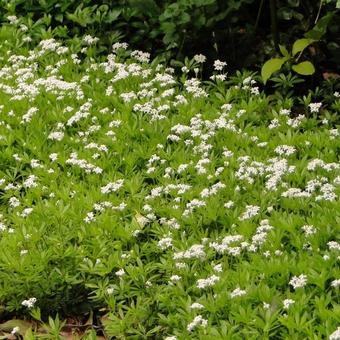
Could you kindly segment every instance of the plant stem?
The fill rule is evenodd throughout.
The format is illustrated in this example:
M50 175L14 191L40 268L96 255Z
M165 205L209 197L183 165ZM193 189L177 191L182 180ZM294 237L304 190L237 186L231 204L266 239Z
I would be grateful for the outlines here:
M264 1L265 0L261 0L260 5L259 7L257 16L254 28L254 32L256 32L259 24L260 17L262 12Z
M323 3L323 0L320 0L320 3L318 11L314 24L316 24L319 18L321 11Z
M274 43L274 44L276 51L279 51L279 35L277 23L276 1L277 0L270 0L270 8L271 26L272 32Z

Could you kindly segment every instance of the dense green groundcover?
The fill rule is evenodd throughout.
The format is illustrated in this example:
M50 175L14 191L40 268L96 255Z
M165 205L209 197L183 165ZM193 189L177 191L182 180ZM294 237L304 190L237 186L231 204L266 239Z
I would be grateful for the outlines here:
M211 80L203 83L200 78L205 59L203 55L195 55L190 69L175 78L174 71L140 51L129 51L123 43L115 44L107 56L94 59L96 39L86 35L81 46L65 46L53 39L46 39L33 49L28 48L29 37L10 27L3 27L0 36L0 288L1 321L13 319L2 331L34 339L38 334L49 339L57 339L67 317L83 321L82 325L72 327L88 339L95 339L96 335L120 339L340 339L340 312L339 299L340 201L339 126L340 94L334 91L325 101L319 102L312 95L302 98L268 97L259 90L254 75L242 73L231 79L226 74L228 66L216 59ZM300 100L300 112L296 112L293 105ZM36 323L21 321L34 319Z

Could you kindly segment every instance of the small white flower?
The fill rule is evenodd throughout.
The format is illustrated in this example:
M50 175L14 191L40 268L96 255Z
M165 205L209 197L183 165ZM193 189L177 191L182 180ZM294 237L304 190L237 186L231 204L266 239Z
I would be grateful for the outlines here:
M14 24L18 23L19 20L18 20L17 16L13 15L9 16L7 16L7 20L12 24Z
M162 238L158 243L158 245L161 250L165 250L171 247L172 247L172 238L170 237L164 237L166 238Z
M310 110L310 112L314 113L318 113L322 105L322 103L312 103L308 105Z
M16 326L16 328L15 326L11 332L12 336L13 335L17 334L20 330L20 327Z
M223 270L222 264L218 264L214 266L213 269L215 272L222 272Z
M295 301L291 299L287 299L283 300L283 307L284 309L288 309L290 306L291 305L295 303Z
M51 161L52 162L56 161L58 157L58 154L56 153L51 153L49 156L49 157Z
M121 179L115 182L111 182L109 183L105 186L101 187L101 191L103 194L107 194L118 191L123 185L125 180Z
M316 233L316 230L314 226L310 225L305 225L301 228L305 235L308 236L312 235Z
M269 304L265 302L263 302L263 308L267 310L270 308L270 304Z
M112 295L114 292L114 288L113 287L109 287L109 289L108 287L106 291L108 295Z
M303 288L307 283L307 276L303 274L299 275L301 276L292 276L294 277L290 280L289 284L295 289L299 288Z
M236 288L235 290L230 293L230 297L233 298L245 295L246 293L246 291L244 290L239 289L241 288Z
M121 279L125 274L125 273L124 269L121 269L115 272L116 276L120 277Z
M293 146L285 145L281 145L277 147L276 147L274 151L276 153L281 156L289 156L295 153L296 151L296 150Z
M234 202L230 200L229 202L228 200L228 202L224 204L224 207L228 209L232 208L234 206Z
M16 207L20 206L20 201L15 197L11 197L9 200L9 204L12 208L16 208Z
M206 61L206 57L204 55L200 54L194 56L194 60L198 63L204 63Z
M219 60L215 60L214 63L214 69L217 71L222 71L223 69L227 64L228 63Z
M172 275L170 278L170 282L173 283L177 282L181 280L181 277L178 275Z
M340 285L340 279L335 279L337 280L333 280L331 283L331 286L337 288L335 287L339 287Z
M252 205L248 205L246 206L246 210L239 218L240 222L241 221L245 220L250 219L258 214L260 210L260 207L258 206Z
M208 320L204 319L201 315L199 315L194 318L194 319L189 325L188 323L187 329L190 333L192 331L198 326L206 327L208 323Z
M26 307L30 309L31 308L34 306L37 300L35 297L31 297L33 298L29 298L28 300L21 301L23 302L21 304Z
M64 133L60 131L55 131L57 132L51 132L48 137L48 139L52 140L61 141L64 137Z
M329 340L340 340L340 327L338 327L336 331L335 331L329 336Z
M220 278L214 274L206 279L201 279L197 280L196 286L200 289L204 289L204 288L213 286L214 285L218 282Z
M204 309L204 306L202 304L198 303L195 303L191 304L190 308L193 309Z

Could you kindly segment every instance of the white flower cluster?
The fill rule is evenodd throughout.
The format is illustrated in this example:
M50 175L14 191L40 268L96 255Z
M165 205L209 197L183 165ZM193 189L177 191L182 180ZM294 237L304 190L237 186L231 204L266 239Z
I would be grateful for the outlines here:
M285 299L283 302L283 307L284 309L288 309L291 305L295 303L295 301L291 299Z
M114 182L111 182L106 185L102 187L101 188L101 193L106 194L113 193L111 192L116 192L120 189L121 189L124 183L124 181L125 180L121 179Z
M188 250L175 253L173 257L174 260L183 259L188 259L197 258L201 259L205 257L206 255L205 251L204 250L204 246L199 244L194 244L196 245L192 245Z
M329 172L331 171L340 169L340 164L335 162L327 163L320 159L314 159L310 161L309 162L307 166L307 170L312 171L317 170L315 169L319 167Z
M330 250L340 250L340 243L335 241L331 241L327 243L328 246Z
M90 35L85 35L83 38L83 42L87 45L92 45L99 41L99 38L95 37L93 37Z
M66 124L68 126L72 126L74 125L82 119L84 119L90 116L90 110L92 107L92 100L88 100L87 102L83 104L75 114L71 117L69 119Z
M142 63L148 63L150 60L150 53L145 52L137 50L136 50L131 53L131 57L133 57L137 60Z
M23 302L21 304L25 307L29 308L29 309L33 308L37 300L35 297L31 297L33 298L29 298L28 300L21 301Z
M214 275L211 276L205 279L198 279L196 283L197 288L201 289L205 289L204 288L213 286L221 279L218 276Z
M274 150L275 153L281 156L289 156L295 153L296 151L295 147L287 145L278 145Z
M337 280L333 280L331 283L331 286L335 288L340 286L340 279L335 279Z
M340 340L340 327L338 327L337 330L335 330L331 335L330 333L329 340Z
M241 216L239 218L240 221L242 221L250 219L254 217L259 213L260 209L260 207L255 205L247 205L246 208L245 212L243 212Z
M214 69L217 71L222 71L223 69L227 64L228 63L219 60L215 60L214 63Z
M204 306L202 304L195 302L197 303L192 303L190 307L190 309L196 309L201 310L199 309L204 309Z
M239 242L243 240L243 236L241 235L229 235L224 237L221 243L214 242L210 242L209 247L213 249L218 253L222 254L227 252L231 255L236 256L240 254L241 248L239 247L232 247L231 244Z
M172 247L172 238L170 237L166 237L162 238L162 239L158 241L158 246L161 250L165 250Z
M22 116L21 124L23 124L31 122L32 118L34 115L34 114L38 112L38 108L34 107L31 107L27 112L27 113Z
M181 277L178 275L172 275L170 278L170 283L172 284L177 282L181 280Z
M117 277L121 278L126 274L124 269L121 269L115 272L116 276L119 276Z
M186 204L186 208L183 213L183 216L187 216L191 214L194 210L198 208L204 207L206 206L206 202L196 199L194 199L192 200Z
M206 57L202 54L197 54L199 55L195 55L193 59L198 63L204 63L206 61Z
M233 298L242 296L246 295L246 290L243 290L238 287L239 288L234 289L230 294L230 297Z
M304 116L306 115L298 115L297 117L293 118L288 118L287 121L287 125L293 128L298 128L306 117Z
M33 188L38 186L37 181L38 177L34 175L30 175L23 183L23 187L28 188Z
M103 171L103 169L88 162L84 159L78 159L78 156L76 152L73 152L70 156L70 158L66 160L66 164L68 164L80 167L81 169L85 170L86 173L90 173L101 174Z
M338 198L335 192L335 187L331 184L327 182L327 178L323 177L322 178L318 178L308 181L305 190L298 188L290 188L281 194L282 197L293 198L302 198L311 197L313 193L315 193L319 188L320 194L315 196L315 200L316 202L324 200L327 201L334 201Z
M204 319L201 315L197 315L192 322L188 324L187 329L190 333L191 332L196 328L199 326L206 327L208 323L208 320Z
M213 195L216 195L218 191L226 187L222 182L219 182L215 184L210 188L203 189L200 194L201 198L207 198Z
M293 276L289 283L294 289L301 288L303 288L307 283L307 276L303 274L299 275L301 276Z
M20 202L16 197L11 197L9 200L9 204L12 208L16 208L16 207L20 206L21 203Z
M185 89L188 93L192 94L194 98L203 97L207 97L208 95L204 89L202 89L201 84L201 83L198 78L193 78L185 81L184 85Z
M54 140L57 141L61 141L64 137L64 132L60 131L54 131L56 132L52 132L48 135L48 139Z
M268 223L270 222L266 219L260 222L260 226L256 229L256 233L255 234L252 238L252 248L249 249L254 250L256 249L253 247L257 247L260 246L266 241L268 232L272 230L274 228Z
M322 103L311 103L308 105L311 112L312 113L317 113L319 112L322 105Z
M316 228L314 226L310 225L305 225L301 227L302 230L306 236L308 236L312 235L316 233Z

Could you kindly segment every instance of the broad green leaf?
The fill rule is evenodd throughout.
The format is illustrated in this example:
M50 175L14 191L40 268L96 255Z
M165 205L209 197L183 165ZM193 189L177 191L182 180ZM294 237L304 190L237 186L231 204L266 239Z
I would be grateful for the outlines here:
M312 63L308 61L304 61L296 65L293 65L292 68L295 72L301 75L311 75L315 73L315 69L313 64Z
M303 51L306 47L313 43L316 40L311 39L304 38L300 39L299 39L294 42L292 50L292 55L294 56L298 53Z
M281 54L285 57L289 57L290 55L286 47L282 45L279 45L279 47Z
M312 29L304 34L305 37L309 39L320 40L327 30L327 28L332 19L334 15L334 12L329 12L329 13L322 17Z
M262 67L261 72L262 79L264 83L265 85L267 81L271 76L272 74L280 69L285 61L286 61L289 59L286 57L282 58L273 58L266 61Z
M30 322L23 320L17 319L13 319L1 324L0 325L0 331L2 331L11 332L15 327L19 327L18 333L22 335L24 335L29 328L31 328L32 324Z

